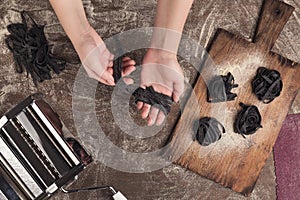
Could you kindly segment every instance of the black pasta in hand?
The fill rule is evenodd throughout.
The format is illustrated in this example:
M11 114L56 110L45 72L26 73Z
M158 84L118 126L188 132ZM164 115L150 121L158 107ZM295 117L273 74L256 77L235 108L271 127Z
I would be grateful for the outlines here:
M149 87L146 87L146 89L140 88L139 88L132 94L134 95L136 104L139 101L143 102L147 104L152 105L163 111L166 116L171 110L171 106L173 102L172 98L171 97L161 93L156 92L152 86Z
M235 84L233 75L229 72L226 76L216 76L209 82L207 90L207 101L210 102L221 102L230 101L234 100L237 95L231 92L232 89L238 87L238 84Z
M123 57L121 56L122 57L118 57L115 61L114 59L113 66L113 76L115 84L119 83L118 82L122 77L122 63Z
M221 134L224 133L225 133L225 129L223 125L218 121L214 118L208 117L204 117L199 120L199 126L197 130L196 137L197 141L203 146L207 146L217 141L221 138ZM221 128L223 130L220 130L220 126Z
M283 87L283 84L279 72L275 70L270 70L264 67L259 67L256 75L252 82L252 89L253 93L257 96L260 101L267 104L271 102L277 97L279 96Z
M13 54L14 59L16 63L16 72L21 73L25 70L30 74L32 78L34 83L39 82L46 80L51 79L50 71L52 70L57 74L65 69L65 61L58 59L54 58L51 54L49 48L48 42L45 36L44 31L44 26L37 25L35 21L24 11L20 13L22 18L22 23L16 23L8 25L7 28L10 34L5 40L8 47ZM28 16L32 23L32 26L30 27L26 20L25 13Z
M261 116L257 107L252 105L250 106L240 103L240 105L242 108L242 109L238 114L236 118L236 120L234 124L234 131L240 134L244 137L246 137L243 135L248 135L253 134L260 128L262 128L261 121L262 120Z

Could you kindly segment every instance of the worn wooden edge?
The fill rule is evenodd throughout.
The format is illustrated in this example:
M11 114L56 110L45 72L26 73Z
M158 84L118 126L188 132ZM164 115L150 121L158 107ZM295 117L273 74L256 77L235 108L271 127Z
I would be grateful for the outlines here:
M266 48L266 50L271 50L287 22L295 9L294 7L281 1L275 0L264 0L260 12L255 30L252 41L255 43L258 43Z

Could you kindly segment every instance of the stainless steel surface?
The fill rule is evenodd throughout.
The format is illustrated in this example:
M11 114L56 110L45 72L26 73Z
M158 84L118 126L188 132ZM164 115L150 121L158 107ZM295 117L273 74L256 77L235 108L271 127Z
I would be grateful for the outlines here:
M70 157L76 166L77 165L81 162L78 159L71 150L66 144L63 140L59 134L51 124L43 113L38 106L34 103L31 104L31 105L34 110L39 116L56 139Z
M37 146L38 148L38 150L42 151L44 157L45 156L47 160L47 161L51 163L51 166L54 166L54 163L53 163L51 158L49 157L48 153L45 148L38 132L36 132L35 128L34 128L29 120L23 112L20 113L20 114L16 116L16 117L28 133L30 133L30 136L33 140ZM56 172L58 173L57 170Z
M8 145L4 142L3 138L1 136L0 141L0 145L1 153L0 160L1 162L4 166L14 177L14 178L22 187L26 191L27 195L33 199L42 193L42 191L35 181L20 162L15 156ZM2 131L9 137L6 131L4 130ZM15 144L15 148L19 150L16 145ZM14 144L12 140L10 139L12 143Z
M2 116L0 119L0 127L1 129L4 124L5 126L5 124L8 120L6 116Z
M30 96L6 113L6 118L2 118L3 125L0 129L0 164L1 174L7 177L0 180L8 187L1 187L2 195L9 199L10 195L7 189L11 190L22 199L42 199L53 194L61 187L70 181L82 170L84 166L60 134L56 130L52 124L51 117L52 115L51 111L44 113L37 105L33 103L35 101L34 97ZM42 108L49 106L46 102Z
M0 192L0 199L3 200L10 200L8 199L7 199L5 195L1 192L1 189Z

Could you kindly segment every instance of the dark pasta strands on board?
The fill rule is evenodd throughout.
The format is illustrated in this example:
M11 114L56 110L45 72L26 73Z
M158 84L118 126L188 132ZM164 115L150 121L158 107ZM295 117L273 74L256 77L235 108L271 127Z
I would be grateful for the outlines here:
M48 80L52 78L50 72L52 70L57 74L58 74L65 69L65 61L55 58L51 54L49 48L48 42L45 36L44 31L44 26L39 25L31 18L27 12L21 11L22 23L14 23L7 26L7 28L10 34L6 37L5 41L9 49L13 54L14 59L16 63L16 71L22 74L24 67L27 72L27 75L30 74L32 78L34 83L43 81ZM26 14L31 22L31 27L26 19Z
M221 102L230 101L234 100L237 95L231 92L232 89L238 87L238 84L235 84L233 75L229 72L226 76L221 76L223 75L217 76L216 76L208 83L207 92L207 101L210 102L214 103L215 102Z
M256 75L252 82L252 88L253 92L258 98L262 102L267 104L271 102L277 97L279 96L283 87L283 84L279 72L275 70L270 70L264 67L259 67Z
M199 120L199 126L197 130L196 137L197 141L203 146L207 146L217 141L221 138L221 134L224 133L225 133L225 129L223 125L218 121L214 118L208 117L204 117ZM221 131L220 129L221 127Z
M132 94L134 95L136 104L139 101L143 102L147 104L152 105L163 111L166 116L170 111L171 110L171 106L173 102L172 98L164 94L156 92L151 85L150 87L146 87L146 89L140 88L139 88Z
M242 109L237 115L236 120L234 124L234 131L240 134L244 137L246 137L243 135L248 135L253 134L260 128L262 128L261 121L262 120L261 116L257 107L252 105L250 106L240 103L240 105L242 108Z

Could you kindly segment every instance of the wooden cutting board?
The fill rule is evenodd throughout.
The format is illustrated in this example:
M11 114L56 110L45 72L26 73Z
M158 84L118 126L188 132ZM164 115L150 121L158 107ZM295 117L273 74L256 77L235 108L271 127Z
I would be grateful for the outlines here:
M270 51L287 21L292 13L294 8L282 2L271 0L266 0L262 8L255 35L252 42L247 41L242 38L224 30L218 30L209 49L209 53L217 68L218 74L226 75L228 71L232 73L240 87L232 90L238 95L235 101L216 103L208 103L207 100L205 77L209 77L213 66L204 68L194 88L198 103L195 103L194 99L189 99L175 128L170 142L173 159L176 159L175 163L187 168L205 177L221 184L245 195L249 195L252 191L266 160L272 149L282 125L300 85L300 68L299 64ZM280 96L269 104L264 104L258 100L256 96L252 93L251 83L259 66L262 66L279 71L281 74L284 86ZM233 125L237 112L241 109L239 105L240 102L257 106L262 116L262 124L263 128L258 130L255 134L246 136L246 139L233 131ZM192 140L195 136L195 121L204 116L216 117L225 127L226 132L219 141L206 147L200 146L198 142ZM197 113L197 106L201 108Z

